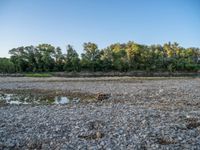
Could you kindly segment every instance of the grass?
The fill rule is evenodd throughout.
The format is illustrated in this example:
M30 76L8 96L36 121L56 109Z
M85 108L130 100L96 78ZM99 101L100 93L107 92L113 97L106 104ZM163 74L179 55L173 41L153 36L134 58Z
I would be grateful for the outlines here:
M129 81L146 80L162 80L179 79L186 79L199 78L200 76L189 76L177 77L179 76L175 77L176 76L172 77L156 77L158 76L154 77L139 77L123 76L111 76L105 77L107 76L92 77L87 77L78 76L73 77L68 77L71 78L89 78L84 81L92 81L94 78L94 81L105 81L103 80L108 81ZM29 72L31 73L25 73L24 76L27 77L49 77L56 76L52 73L47 73L49 72L43 73L33 73ZM74 80L76 81L78 80L76 79ZM72 81L73 81L73 80L69 80Z
M52 77L52 75L47 73L29 73L25 74L25 77Z

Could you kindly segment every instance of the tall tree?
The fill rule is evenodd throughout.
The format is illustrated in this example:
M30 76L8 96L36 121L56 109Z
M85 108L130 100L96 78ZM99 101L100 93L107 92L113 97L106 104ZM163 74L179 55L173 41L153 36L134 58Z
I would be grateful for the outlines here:
M57 47L55 50L55 56L54 54L55 60L55 67L54 65L55 69L53 70L58 71L63 71L65 63L64 60L65 62L64 54L63 56L62 51L60 47Z
M126 51L129 65L130 69L139 69L139 65L140 61L141 57L140 59L142 52L142 46L133 42L131 42L131 41L127 43L126 46Z
M14 63L11 62L10 59L6 58L0 58L0 73L14 73L15 72L15 68Z
M113 44L109 46L113 53L113 68L118 71L127 71L129 67L128 63L127 54L125 48L125 44L115 43L117 44Z
M55 63L54 59L53 58L54 54L55 56L55 47L49 44L41 44L37 46L38 52L39 54L37 55L41 58L39 58L39 62L38 62L40 66L43 71L53 71Z
M113 62L114 60L113 53L112 49L108 47L108 48L103 49L102 52L101 58L100 58L102 62L102 70L105 71L109 71L113 70Z
M25 56L25 49L22 45L22 47L14 48L9 51L9 54L11 54L11 60L14 64L15 66L15 70L18 72L23 72L27 70L28 65L28 61Z
M84 52L82 55L82 59L81 63L83 67L84 68L88 69L92 71L97 71L101 69L100 64L101 60L100 59L101 55L100 50L99 50L97 45L95 43L87 42L89 43L84 43L83 45L85 54Z
M74 48L70 45L68 45L67 48L66 61L66 65L65 63L64 69L67 71L80 71L80 60L78 54Z

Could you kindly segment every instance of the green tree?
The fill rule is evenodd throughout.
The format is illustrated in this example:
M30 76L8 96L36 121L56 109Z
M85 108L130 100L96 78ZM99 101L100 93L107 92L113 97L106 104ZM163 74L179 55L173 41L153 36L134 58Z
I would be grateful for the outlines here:
M105 71L109 71L113 70L113 63L114 59L113 56L113 52L109 47L107 48L103 50L102 49L101 59L100 57L102 64L102 70Z
M28 61L25 56L25 49L22 45L22 47L14 48L9 51L9 54L11 54L11 60L14 64L15 66L15 70L18 72L23 72L27 70L28 66Z
M38 52L38 54L37 54L39 58L38 61L40 68L43 71L53 71L55 64L55 59L54 61L53 57L55 54L55 47L49 44L41 44L37 46Z
M127 71L129 67L127 56L127 54L125 48L126 45L125 44L115 43L117 44L112 44L110 47L110 48L113 52L113 68L118 71Z
M139 69L139 64L141 52L141 47L140 45L130 41L130 42L127 43L126 46L127 60L128 58L129 68L132 69Z
M69 71L80 71L80 60L78 54L75 49L72 49L74 48L70 45L67 46L66 62L65 67L64 65L64 70Z
M25 59L28 65L26 69L26 71L31 72L36 72L38 67L36 60L36 50L34 46L26 46L25 48L24 46L24 51L23 55L24 61Z
M63 56L62 51L60 47L57 47L55 50L55 55L54 53L55 60L55 64L54 68L55 66L54 70L57 71L64 71L65 59L64 54Z
M0 58L0 73L14 73L15 71L15 65L9 60L11 59L5 58Z
M85 54L84 52L81 56L82 56L82 59L81 64L84 69L87 69L91 71L97 71L101 70L101 61L100 56L101 58L101 53L99 49L98 50L98 46L94 43L88 42L89 43L85 43L83 44L84 50Z

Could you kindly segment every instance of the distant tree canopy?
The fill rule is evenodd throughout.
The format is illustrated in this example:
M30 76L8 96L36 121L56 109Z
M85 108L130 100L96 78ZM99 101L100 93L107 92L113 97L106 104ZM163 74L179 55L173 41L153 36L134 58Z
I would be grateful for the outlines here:
M14 63L11 62L10 59L6 58L0 58L0 73L3 73L1 72L6 73L14 73L15 71L15 67Z
M178 71L195 71L200 70L200 65L198 61L200 60L200 48L185 48L181 47L178 43L167 43L163 45L152 45L150 46L138 44L132 41L123 44L117 43L113 44L103 49L98 48L97 44L89 42L83 44L83 52L80 57L75 49L71 45L67 45L66 54L63 54L60 47L55 47L49 44L41 44L37 46L24 46L16 48L10 49L9 54L11 55L10 59L6 58L0 58L0 72L3 73L26 72L42 72L65 71L77 71L92 71L90 72L99 71L119 71L123 72L140 70L147 71L167 71L171 72Z

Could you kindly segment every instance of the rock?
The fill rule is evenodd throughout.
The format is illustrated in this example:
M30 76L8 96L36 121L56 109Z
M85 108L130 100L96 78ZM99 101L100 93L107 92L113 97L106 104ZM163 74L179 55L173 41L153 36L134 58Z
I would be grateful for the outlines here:
M98 93L96 97L97 100L100 101L105 100L110 98L111 94L102 93Z
M103 135L98 131L96 133L96 138L98 139L102 138Z

